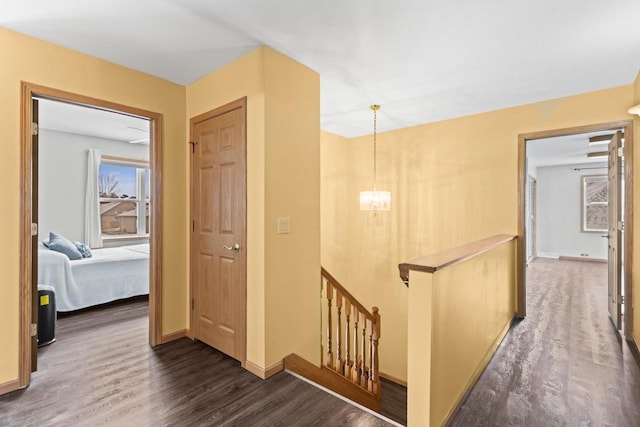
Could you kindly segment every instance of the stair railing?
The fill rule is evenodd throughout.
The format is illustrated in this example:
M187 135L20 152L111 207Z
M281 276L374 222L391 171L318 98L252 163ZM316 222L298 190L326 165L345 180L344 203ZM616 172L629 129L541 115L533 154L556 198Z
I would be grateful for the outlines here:
M326 342L326 355L323 349L322 367L330 370L375 396L379 401L380 397L379 367L378 362L378 342L380 338L380 315L377 307L373 307L371 313L345 289L334 277L321 267L321 281L323 304L327 304L323 311L323 329Z

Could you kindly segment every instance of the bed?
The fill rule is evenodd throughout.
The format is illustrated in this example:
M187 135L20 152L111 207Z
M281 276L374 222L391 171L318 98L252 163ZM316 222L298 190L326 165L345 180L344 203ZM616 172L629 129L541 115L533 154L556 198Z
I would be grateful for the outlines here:
M63 312L76 310L117 300L149 293L149 244L144 244L96 249L92 249L93 257L76 260L70 260L66 255L49 249L41 244L38 251L38 280L39 284L54 286L57 311Z

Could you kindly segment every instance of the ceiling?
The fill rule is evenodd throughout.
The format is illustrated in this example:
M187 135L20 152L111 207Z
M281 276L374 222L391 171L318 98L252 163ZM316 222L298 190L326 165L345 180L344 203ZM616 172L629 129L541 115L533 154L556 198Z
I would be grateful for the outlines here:
M60 2L45 0L1 0L0 11L1 26L185 85L189 84L261 45L268 45L321 73L321 128L348 137L372 133L370 103L382 104L378 127L380 131L389 130L632 83L640 67L640 0L597 1L593 0L532 0L479 2L471 0L430 1L406 0L331 0L319 1L297 0L67 0Z
M603 152L608 150L608 144L589 145L589 138L594 136L607 135L613 134L612 130L578 134L527 141L527 157L529 168L534 167L541 167L567 165L607 166L607 158L589 158L586 153Z
M150 125L148 120L108 111L44 99L39 99L39 128L77 134L112 140L149 145Z

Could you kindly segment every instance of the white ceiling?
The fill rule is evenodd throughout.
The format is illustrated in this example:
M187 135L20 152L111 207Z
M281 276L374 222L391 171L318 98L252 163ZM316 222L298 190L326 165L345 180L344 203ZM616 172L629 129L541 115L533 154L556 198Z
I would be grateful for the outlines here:
M181 84L188 84L263 44L270 46L321 73L321 126L325 130L349 137L371 133L370 103L382 104L378 130L383 131L632 83L640 67L640 0L597 1L593 0L499 0L481 2L472 0L429 1L425 0L328 0L320 1L298 0L64 0L0 0L0 25Z
M149 121L135 117L117 113L44 99L39 99L39 124L40 128L120 141L137 143L149 145Z
M600 158L589 158L586 153L603 152L608 150L608 144L589 145L589 138L593 136L606 135L612 135L613 131L601 131L594 132L527 141L527 157L529 167L539 167L569 165L580 165L603 166L607 166L607 160Z

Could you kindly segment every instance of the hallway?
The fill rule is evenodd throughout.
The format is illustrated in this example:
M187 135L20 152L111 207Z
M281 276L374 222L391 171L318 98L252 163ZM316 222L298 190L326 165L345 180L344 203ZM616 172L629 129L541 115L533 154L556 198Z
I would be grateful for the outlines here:
M607 315L607 265L604 263L537 258L527 267L527 317L513 326L453 421L452 426L548 426L555 425L640 426L640 370L627 342L616 333Z
M148 301L142 297L127 300L59 316L56 333L57 342L39 349L39 371L33 374L31 387L0 396L0 426L15 427L40 426L161 426L369 426L373 427L393 425L331 395L285 372L281 372L264 381L240 367L240 363L204 344L184 338L153 349L148 346Z

